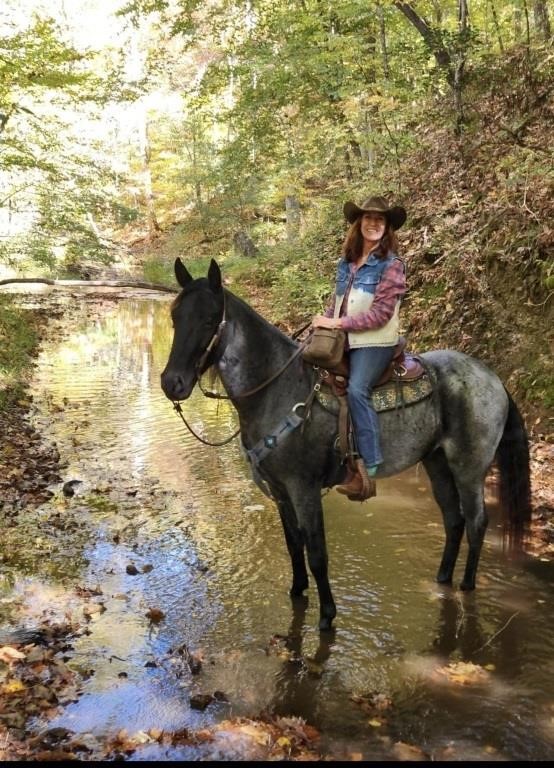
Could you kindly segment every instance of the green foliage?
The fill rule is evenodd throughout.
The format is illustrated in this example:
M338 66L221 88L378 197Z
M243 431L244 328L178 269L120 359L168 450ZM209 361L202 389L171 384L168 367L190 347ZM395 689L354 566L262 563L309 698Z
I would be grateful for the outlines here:
M415 146L417 128L429 107L429 97L444 97L456 80L455 69L459 67L460 90L471 83L469 67L478 65L487 51L514 38L514 9L512 3L495 3L493 16L488 0L478 0L471 5L468 25L460 25L457 3L418 2L410 5L428 29L426 36L399 9L409 4L356 0L334 5L314 1L258 0L254 3L215 0L205 4L192 0L169 3L164 0L135 0L121 10L138 24L146 15L180 43L192 62L202 61L202 76L178 74L174 49L158 46L151 59L163 79L164 62L171 67L173 87L182 82L183 116L168 124L155 119L151 138L153 150L152 165L158 210L166 221L175 198L194 205L206 234L251 221L257 210L280 208L286 195L293 195L303 203L309 202L315 190L328 192L337 187L355 186L375 175L387 176L387 189L401 194L406 185L402 164ZM454 108L438 113L438 119L460 127L464 106ZM211 215L215 203L218 215Z
M11 371L19 372L26 363L29 354L36 344L36 335L33 328L24 321L25 314L15 306L12 297L0 294L0 372L5 373Z
M173 285L175 281L173 266L173 262L161 258L147 259L143 265L142 270L145 280L154 283L164 285Z
M82 129L81 123L94 121L93 105L105 103L107 99L128 98L132 90L121 87L118 72L121 63L106 54L101 69L94 54L81 52L66 42L62 31L53 19L35 15L25 28L13 27L13 31L0 37L0 180L2 187L0 198L0 226L9 221L9 232L1 232L0 262L22 271L34 263L47 273L63 260L93 259L107 262L111 257L108 241L101 236L100 230L121 223L120 213L129 218L129 209L116 200L117 185L109 163Z
M59 32L53 19L36 17L27 29L0 38L0 106L6 118L13 112L30 110L19 102L22 97L36 97L42 89L55 90L60 89L66 92L75 92L90 80L90 74L76 70L76 65L82 63L84 57L76 49L63 43L59 36Z
M527 397L532 403L540 405L547 412L551 412L554 407L554 368L552 357L544 352L536 356L529 356L527 362L527 369L521 378L520 384L525 392Z
M21 397L23 391L21 380L28 368L31 355L37 345L37 336L33 325L29 322L26 314L15 305L12 297L0 294L0 411L9 406L11 402Z

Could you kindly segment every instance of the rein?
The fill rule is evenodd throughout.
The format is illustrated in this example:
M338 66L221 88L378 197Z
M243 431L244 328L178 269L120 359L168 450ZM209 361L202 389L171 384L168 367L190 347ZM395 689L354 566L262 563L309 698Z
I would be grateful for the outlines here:
M298 347L290 358L286 361L282 367L275 372L272 376L255 387L245 392L233 396L233 398L210 390L205 390L201 382L201 374L197 375L198 384L200 389L205 396L217 399L239 399L248 397L260 391L266 387L282 374L289 366L302 352L306 346L306 342L302 342ZM201 359L207 359L205 353ZM196 369L199 370L199 365Z
M211 442L204 439L194 431L185 418L179 401L175 401L173 404L174 409L180 417L188 430L197 440L206 445L218 447L228 444L241 432L240 428L228 438L220 442Z
M203 388L201 370L213 349L218 345L227 323L226 316L225 292L223 298L223 313L222 318L206 349L196 364L197 380L199 388L205 397L228 400L246 398L262 390L279 377L303 351L306 346L307 342L302 342L295 351L273 375L252 389L230 397L211 390L207 390ZM215 447L226 445L240 434L240 428L228 438L219 442L211 442L204 439L194 431L185 418L179 401L173 401L174 409L181 419L190 433L203 444ZM293 334L292 339L297 338L311 323L311 321ZM304 404L299 402L296 407Z

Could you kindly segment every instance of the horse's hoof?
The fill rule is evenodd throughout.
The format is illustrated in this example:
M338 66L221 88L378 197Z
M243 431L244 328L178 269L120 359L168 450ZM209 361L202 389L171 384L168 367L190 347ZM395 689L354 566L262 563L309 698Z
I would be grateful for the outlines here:
M306 611L309 604L309 599L307 595L300 594L298 595L291 595L291 600L293 607L295 611L299 609Z
M452 582L452 577L442 577L439 575L436 580L439 584L448 586L452 586L453 580Z
M319 626L319 630L323 632L330 631L334 630L333 629L332 625L333 619L334 618L332 618L325 617L320 619Z
M471 591L475 590L475 582L469 583L463 581L460 585L460 590L465 591Z
M289 590L289 595L291 598L295 598L302 597L305 590L308 589L308 584L306 581L305 585L291 587L290 592Z

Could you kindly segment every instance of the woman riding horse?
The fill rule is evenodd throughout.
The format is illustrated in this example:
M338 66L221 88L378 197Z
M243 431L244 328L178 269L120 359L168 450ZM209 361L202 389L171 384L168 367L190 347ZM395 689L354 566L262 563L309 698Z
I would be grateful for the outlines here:
M327 551L321 491L343 481L345 472L340 452L336 450L337 416L313 398L320 380L313 367L302 360L302 347L254 311L249 305L223 287L220 266L212 260L206 277L194 279L180 259L175 260L175 275L182 289L171 309L174 332L172 348L160 381L166 396L177 404L188 399L201 375L213 364L239 417L241 440L251 466L253 477L275 502L281 519L292 568L291 599L299 598L309 586L308 567L316 584L320 607L319 629L329 631L337 611L329 580ZM432 383L432 395L406 407L379 412L382 460L377 477L390 477L421 461L429 476L434 495L443 515L445 542L436 580L451 585L464 531L469 545L460 588L473 590L488 518L484 502L484 480L493 460L497 458L503 531L511 551L520 550L531 517L528 445L524 422L515 404L498 377L479 361L454 350L435 350L419 355ZM311 398L314 406L306 413Z
M379 422L371 400L371 391L391 361L398 338L400 302L406 291L405 269L403 262L397 257L398 243L395 233L406 221L406 210L399 206L390 207L385 197L376 196L366 199L360 206L348 201L344 207L345 218L351 223L342 247L342 257L338 264L334 294L325 314L314 316L312 324L315 328L341 328L347 332L350 369L348 391L348 402L358 449L361 458L356 461L356 472L335 489L353 500L361 500L377 495L374 477L383 461L379 437Z

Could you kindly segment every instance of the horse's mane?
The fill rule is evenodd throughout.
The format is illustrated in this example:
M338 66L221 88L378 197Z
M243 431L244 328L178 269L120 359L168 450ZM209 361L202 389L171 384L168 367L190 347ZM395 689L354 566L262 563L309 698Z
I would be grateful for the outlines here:
M252 315L269 331L274 333L290 343L294 344L294 342L287 334L280 330L277 326L270 322L254 309L251 305L229 290L224 288L224 293L227 306L234 304L238 305L246 314ZM185 286L172 302L170 307L172 311L178 308L186 296L194 292L205 289L211 290L207 278L204 277L193 280Z
M272 323L265 318L249 304L235 294L228 290L224 289L227 301L229 299L239 305L246 313L254 316L268 331L272 332L284 340L294 344L294 341L285 333Z

